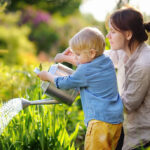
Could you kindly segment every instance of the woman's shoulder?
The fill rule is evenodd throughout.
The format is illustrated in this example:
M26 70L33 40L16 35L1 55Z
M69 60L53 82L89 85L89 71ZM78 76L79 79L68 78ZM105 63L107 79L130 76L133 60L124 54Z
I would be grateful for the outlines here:
M145 44L143 48L144 49L142 49L137 61L137 64L143 66L143 65L146 66L150 66L150 46L146 44Z
M113 50L109 49L111 50L106 50L104 51L104 55L109 56L114 56L123 57L121 56L125 55L125 53L122 49L118 50Z

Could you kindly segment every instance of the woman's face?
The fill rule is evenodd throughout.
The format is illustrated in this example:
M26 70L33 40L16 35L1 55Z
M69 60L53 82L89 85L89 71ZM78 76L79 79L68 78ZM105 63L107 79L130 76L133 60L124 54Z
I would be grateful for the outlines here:
M109 31L107 35L106 36L109 40L111 47L111 49L116 50L125 49L125 48L128 44L124 34L121 32L115 29L111 24L110 22L109 24Z

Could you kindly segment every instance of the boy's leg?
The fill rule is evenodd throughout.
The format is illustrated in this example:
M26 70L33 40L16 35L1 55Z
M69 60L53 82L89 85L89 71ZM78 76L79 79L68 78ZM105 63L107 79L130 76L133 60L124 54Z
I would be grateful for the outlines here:
M104 122L96 120L93 120L89 122L86 134L85 141L85 145L84 149L87 150L115 150L118 141L121 133L122 123L120 124L111 124Z

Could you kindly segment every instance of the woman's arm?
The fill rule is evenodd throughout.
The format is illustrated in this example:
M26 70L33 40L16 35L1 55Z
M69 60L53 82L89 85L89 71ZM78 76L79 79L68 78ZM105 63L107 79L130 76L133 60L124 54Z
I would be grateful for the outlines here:
M145 98L146 94L149 89L150 83L150 67L148 66L136 66L130 75L128 75L126 80L125 83L123 94L121 95L123 102L124 105L128 113L129 112L133 111L137 109L138 109L143 102Z
M55 57L54 61L57 62L61 62L59 63L66 62L67 62L75 66L79 65L78 64L78 62L77 62L75 54L72 52L70 48L68 48L62 53L58 53Z

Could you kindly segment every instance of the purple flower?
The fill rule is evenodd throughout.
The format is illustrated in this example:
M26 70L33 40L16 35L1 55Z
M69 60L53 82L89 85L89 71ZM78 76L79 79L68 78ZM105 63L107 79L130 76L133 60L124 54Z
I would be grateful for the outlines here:
M48 13L40 11L37 11L36 15L33 20L34 25L36 25L36 26L42 22L47 23L48 23L48 22L50 19L50 15Z
M22 25L23 24L27 23L31 23L35 26L39 26L38 25L43 22L45 23L48 23L51 18L50 14L46 12L40 10L36 10L31 7L26 8L22 13L21 20Z

